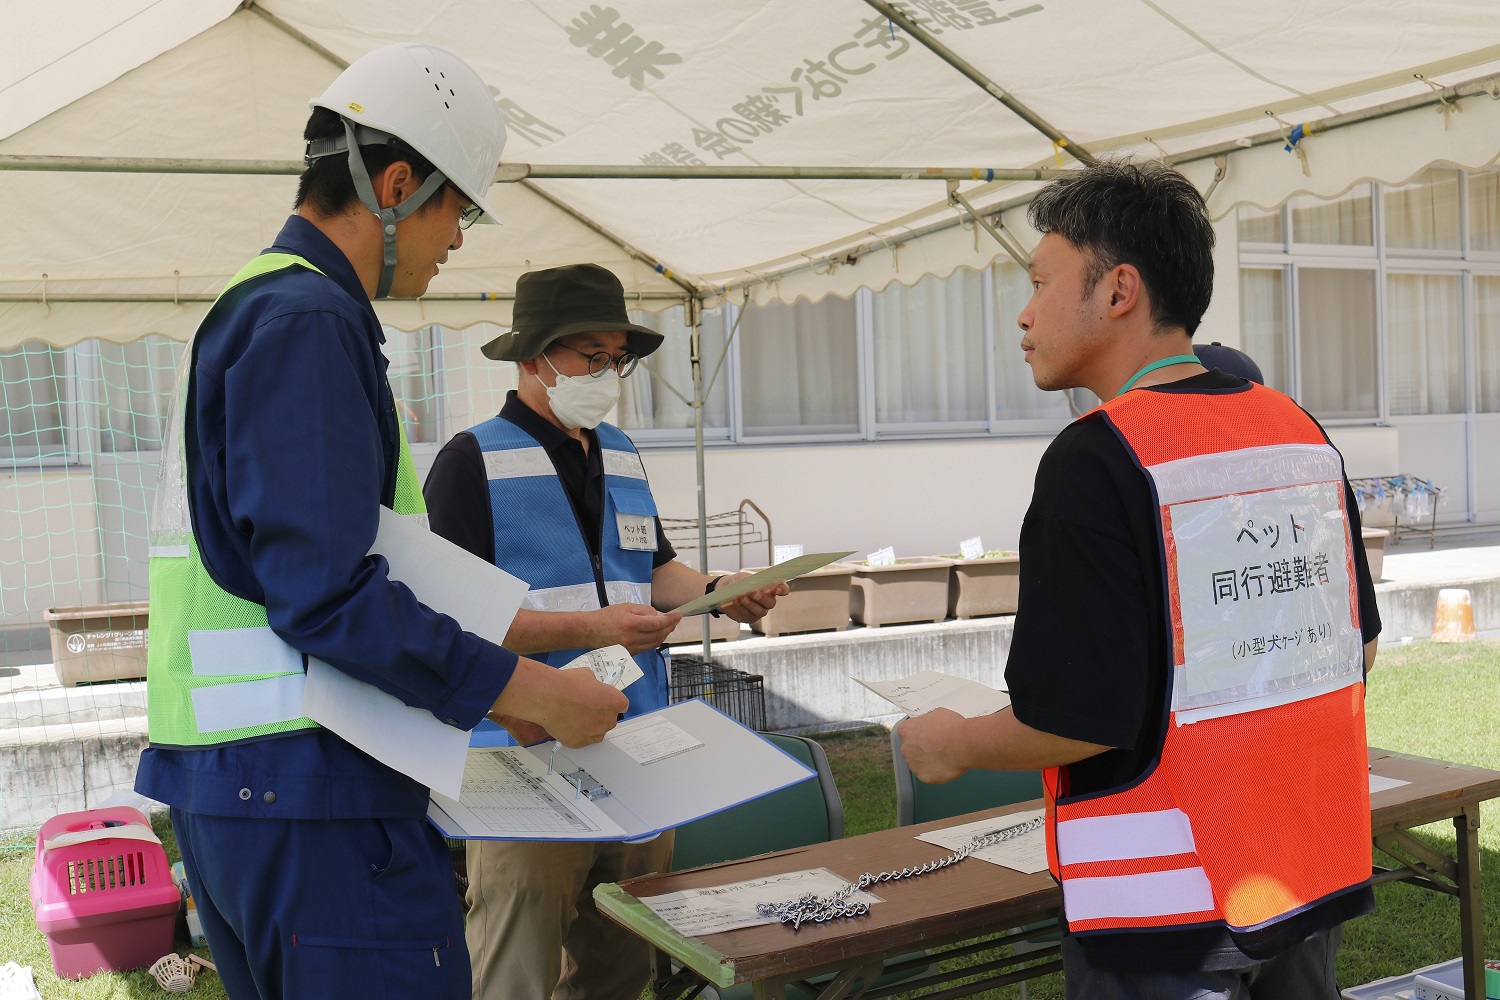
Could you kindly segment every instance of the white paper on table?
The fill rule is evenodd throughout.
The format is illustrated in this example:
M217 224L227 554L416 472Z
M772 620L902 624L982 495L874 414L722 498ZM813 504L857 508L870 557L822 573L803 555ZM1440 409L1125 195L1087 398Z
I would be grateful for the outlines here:
M1369 792L1373 794L1411 783L1406 780L1392 778L1369 773Z
M621 690L643 677L643 672L624 646L617 644L587 652L564 664L562 669L588 668L601 683L609 684Z
M1045 830L1039 825L1035 830L976 852L970 856L1027 874L1037 873L1047 869ZM1031 821L1044 815L1043 809L998 816L975 822L922 834L916 839L955 851L968 844L977 836Z
M369 755L429 787L456 798L461 787L469 734L443 722L427 711L412 706L313 657L308 657L307 678L303 693L302 712ZM381 506L379 528L370 553L382 555L389 564L389 578L407 586L421 603L455 619L462 628L500 645L529 589L526 583L428 530L423 522Z
M650 909L679 932L689 936L702 936L740 928L775 923L775 917L761 917L756 911L757 904L785 902L809 893L825 896L841 890L849 881L826 868L783 873L726 885L685 890L639 899ZM863 890L856 890L850 897L851 901L873 904L884 900Z
M947 708L966 718L974 718L999 712L1010 704L1009 693L991 688L974 681L934 671L922 671L906 678L892 681L867 681L850 675L855 681L914 717L919 716L938 708Z
M853 554L852 550L843 552L817 553L804 555L770 567L729 585L724 585L673 610L685 617L704 614L735 598L791 580Z
M702 747L703 742L685 731L668 719L647 715L622 722L605 735L605 739L612 742L639 764L646 765Z

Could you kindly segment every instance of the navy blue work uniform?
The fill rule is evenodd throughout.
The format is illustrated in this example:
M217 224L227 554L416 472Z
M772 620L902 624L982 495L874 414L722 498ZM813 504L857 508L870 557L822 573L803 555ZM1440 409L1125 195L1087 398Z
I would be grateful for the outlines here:
M517 657L420 604L406 587L388 579L385 559L367 554L376 534L379 505L394 502L399 433L379 322L354 269L341 251L311 223L293 215L271 249L304 257L324 273L295 268L237 286L222 297L214 318L199 330L192 435L184 447L198 451L188 482L196 541L209 574L227 592L265 606L272 630L288 644L467 731L482 719L514 672ZM429 789L366 755L327 730L314 729L205 749L150 747L143 753L135 788L170 805L173 825L213 956L231 997L469 997L471 971L446 846L424 819Z

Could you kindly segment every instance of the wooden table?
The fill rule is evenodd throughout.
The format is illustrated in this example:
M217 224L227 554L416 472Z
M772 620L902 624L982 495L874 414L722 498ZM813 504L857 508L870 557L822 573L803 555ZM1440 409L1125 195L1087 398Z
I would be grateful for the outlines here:
M918 864L945 856L947 850L914 839L915 834L1041 806L1034 801L910 827L904 827L703 868L598 886L593 896L602 912L658 947L685 968L678 977L658 976L657 995L690 992L703 982L720 987L753 982L756 998L785 998L787 985L832 972L834 978L813 993L825 1000L854 996L873 997L939 986L944 981L984 973L984 980L930 994L935 997L960 996L1056 971L1061 965L1056 945L946 973L938 972L885 989L863 991L878 978L885 961L922 948L933 953L922 965L1048 934L1045 928L1026 933L1017 929L1057 916L1061 891L1048 873L1028 875L972 859L930 874L880 885L875 891L885 902L875 905L868 916L791 929L781 925L764 925L695 938L682 935L650 911L639 899L678 890L719 885L787 871L827 867L845 878ZM1370 749L1371 773L1409 783L1372 795L1372 829L1375 846L1398 861L1399 867L1374 869L1374 882L1404 880L1459 897L1466 995L1483 997L1483 934L1478 839L1480 801L1500 796L1500 772ZM1405 831L1450 818L1457 831L1457 858L1447 857ZM1020 962L1047 960L1021 969Z

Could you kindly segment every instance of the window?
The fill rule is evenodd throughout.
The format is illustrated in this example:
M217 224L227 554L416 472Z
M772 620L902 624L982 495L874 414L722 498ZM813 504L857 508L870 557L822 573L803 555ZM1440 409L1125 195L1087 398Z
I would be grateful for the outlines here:
M1282 212L1278 209L1267 213L1252 206L1241 206L1237 212L1239 241L1243 243L1283 244L1284 240L1282 221Z
M873 343L875 419L878 425L971 422L981 426L986 416L982 274L962 269L946 279L926 277L910 288L896 283L872 295L871 324Z
M1422 173L1409 185L1383 188L1385 219L1385 244L1388 248L1427 251L1457 251L1461 248L1460 214L1461 175L1456 169L1430 168Z
M666 339L623 384L618 414L620 426L632 430L690 430L694 428L692 371L690 350L691 330L685 321L684 309L679 305L661 313L629 312L630 321L662 333ZM727 437L731 375L727 361L720 367L727 338L726 309L716 309L703 314L700 335L702 377L707 394L704 416L705 429L714 429L718 438ZM663 435L659 439L691 439L691 435ZM717 368L717 379L709 386Z
M1326 200L1310 195L1299 195L1289 200L1292 241L1299 244L1336 245L1369 247L1373 245L1373 222L1370 184L1360 184L1336 199Z
M830 296L818 302L775 303L747 307L738 336L743 435L756 437L825 435L852 436L859 432L859 362L855 302Z
M1459 275L1391 274L1386 279L1386 302L1388 330L1388 405L1390 414L1460 413L1465 410L1460 309L1460 279Z
M1298 270L1299 291L1298 330L1301 404L1318 417L1335 418L1377 417L1375 271L1303 267Z
M404 331L389 327L384 328L387 339L383 350L389 362L387 374L396 407L401 417L409 443L440 443L440 394L436 373L437 327L429 326L413 331Z
M995 351L996 419L1000 421L1031 420L1067 421L1071 417L1067 393L1040 390L1036 385L1019 345L1023 334L1016 321L1029 300L1032 292L1027 272L1014 262L1004 261L992 265L993 283L993 309L996 338ZM1093 397L1085 390L1078 390L1081 396Z
M0 461L28 462L59 461L66 457L67 393L68 351L36 342L28 342L16 348L0 352Z
M174 398L177 367L186 345L157 335L152 335L129 344L101 341L97 343L98 359L97 388L90 394L98 406L98 451L102 454L158 451L163 444L169 412Z
M1242 268L1240 274L1241 337L1243 349L1260 367L1267 386L1286 392L1291 390L1286 331L1286 268Z
M1500 252L1500 171L1481 172L1468 175L1468 210L1471 250L1486 253Z
M1476 276L1474 281L1476 370L1477 375L1475 409L1485 413L1500 413L1500 276Z

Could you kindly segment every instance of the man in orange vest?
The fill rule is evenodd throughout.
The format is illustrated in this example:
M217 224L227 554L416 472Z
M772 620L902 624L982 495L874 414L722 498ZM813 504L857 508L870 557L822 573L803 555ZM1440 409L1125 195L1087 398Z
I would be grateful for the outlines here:
M1043 457L1022 532L1020 603L1006 673L1013 705L999 714L967 720L942 709L902 723L903 752L920 780L943 783L972 768L1045 770L1048 860L1063 893L1063 961L1070 998L1337 998L1332 965L1343 922L1373 909L1363 688L1380 628L1353 497L1339 456L1316 421L1283 394L1200 364L1190 343L1211 295L1213 234L1202 198L1181 174L1156 164L1105 163L1049 185L1031 204L1031 221L1043 235L1029 268L1034 294L1019 318L1022 349L1042 390L1090 389L1104 402L1060 433Z

